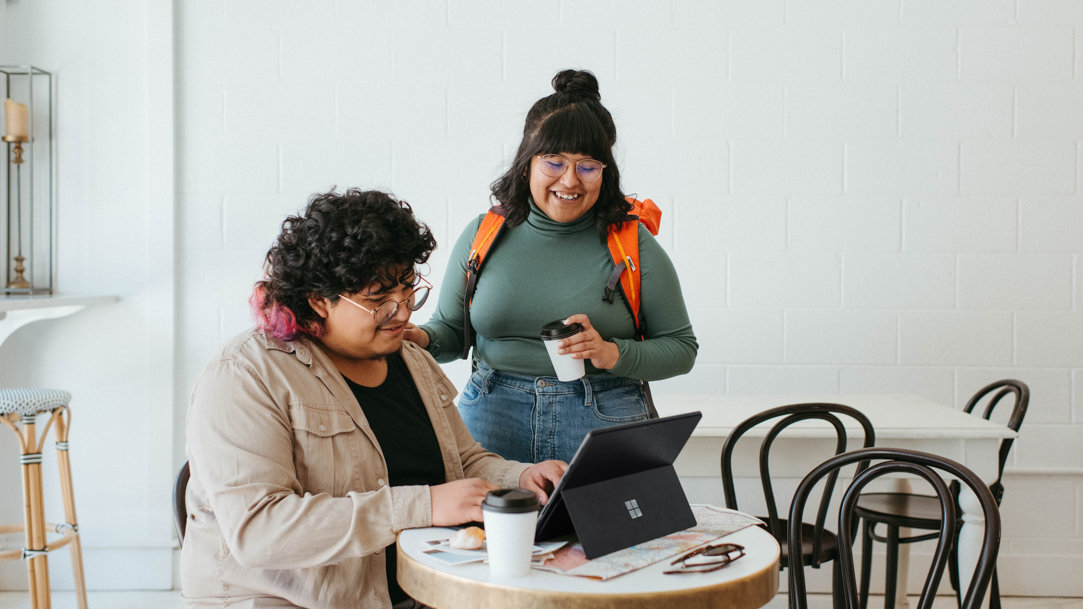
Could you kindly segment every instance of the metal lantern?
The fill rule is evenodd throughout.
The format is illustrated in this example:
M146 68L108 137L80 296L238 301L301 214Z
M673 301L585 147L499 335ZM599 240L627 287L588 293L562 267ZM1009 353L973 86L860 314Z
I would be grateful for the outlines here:
M5 144L6 162L5 171L1 172L5 211L0 246L0 252L4 253L4 269L0 276L0 291L9 294L29 294L52 293L54 286L54 220L55 200L54 189L54 101L53 78L50 73L32 66L0 66L0 94L4 101L2 140Z

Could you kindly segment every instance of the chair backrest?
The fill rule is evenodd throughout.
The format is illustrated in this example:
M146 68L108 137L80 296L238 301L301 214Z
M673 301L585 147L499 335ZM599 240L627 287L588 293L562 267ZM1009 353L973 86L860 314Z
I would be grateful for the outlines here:
M980 411L981 417L989 421L994 411L1004 398L1010 395L1014 397L1014 403L1006 425L1012 430L1018 432L1026 413L1029 403L1029 387L1021 381L1010 379L1005 379L991 383L978 391L969 399L963 410L968 413L973 413L980 404L985 404ZM1014 438L1007 438L1002 440L999 452L998 474L996 480L990 486L999 506L1003 495L1003 487L1001 479Z
M186 490L190 477L190 470L189 463L187 460L180 469L176 477L173 488L173 506L175 525L178 536L179 544L183 546L187 520L186 497Z
M782 543L786 538L785 525L780 518L770 472L770 450L776 438L790 425L810 419L826 421L834 429L836 437L835 455L846 452L848 439L844 424L838 415L842 415L858 422L862 428L864 437L863 447L875 446L875 434L871 422L863 413L849 406L831 403L797 403L769 409L746 419L731 432L724 443L720 459L721 473L726 506L731 509L738 509L733 473L733 459L734 449L743 435L755 427L775 419L781 419L772 426L760 444L759 459L759 473L767 510L768 530ZM825 520L832 491L838 472L828 478L817 513L817 532L812 541L812 566L818 566L822 539L823 524Z
M948 563L957 523L955 499L941 475L948 474L973 490L981 505L985 519L983 541L977 564L960 609L976 609L980 607L994 570L1000 543L1001 523L999 511L992 493L980 477L959 463L933 454L895 448L866 448L838 455L829 459L811 471L798 486L791 506L787 549L791 561L801 556L801 526L792 519L802 513L810 492L820 479L838 473L839 469L854 463L873 462L871 466L855 476L843 495L839 510L838 531L838 558L843 590L834 590L832 595L843 602L835 605L854 609L859 606L853 552L854 513L860 491L871 481L883 475L903 473L917 475L930 483L940 501L942 522L936 550L916 609L931 609L944 569ZM807 603L803 569L789 569L790 608L806 609Z

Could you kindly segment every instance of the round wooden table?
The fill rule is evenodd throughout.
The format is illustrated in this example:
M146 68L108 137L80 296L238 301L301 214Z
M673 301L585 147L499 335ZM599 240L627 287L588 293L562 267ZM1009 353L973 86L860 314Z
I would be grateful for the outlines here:
M565 609L757 609L771 600L778 590L780 546L771 535L760 527L749 527L725 537L720 541L738 543L746 547L746 555L723 569L703 574L663 575L669 559L606 581L559 574L533 569L527 577L498 579L490 578L487 564L448 565L422 553L429 540L447 538L452 530L441 528L403 530L398 539L398 580L402 588L415 599L437 609L535 609L559 607Z

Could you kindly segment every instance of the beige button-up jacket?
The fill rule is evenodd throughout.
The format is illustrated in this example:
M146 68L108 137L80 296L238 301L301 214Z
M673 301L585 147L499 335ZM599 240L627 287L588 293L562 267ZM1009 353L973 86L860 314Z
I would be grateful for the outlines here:
M187 423L187 453L192 470L187 493L188 524L181 555L182 592L188 607L306 607L326 609L390 608L386 582L384 550L402 529L431 526L430 492L427 486L388 486L387 461L352 391L318 344L304 338L288 343L252 329L229 341L203 371L192 393ZM485 450L471 437L454 404L455 388L429 354L409 341L400 350L430 417L441 450L447 481L479 476L502 486L515 486L528 465L505 460Z

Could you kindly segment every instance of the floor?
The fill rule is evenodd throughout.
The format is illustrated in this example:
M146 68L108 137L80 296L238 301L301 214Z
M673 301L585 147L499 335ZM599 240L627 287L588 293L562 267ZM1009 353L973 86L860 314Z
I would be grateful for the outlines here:
M165 592L93 592L88 595L88 605L93 609L183 609L183 604L177 591ZM1004 597L1002 601L1003 609L1083 609L1083 598L1019 597ZM0 592L0 609L25 609L29 607L29 601L25 592ZM78 606L72 592L57 592L53 594L52 608L57 609L74 609ZM829 609L831 605L830 596L822 594L809 595L809 609ZM786 609L786 594L780 594L767 605L765 609ZM946 596L937 598L936 609L952 609L956 606L953 598ZM870 599L870 608L879 608L883 603L876 596Z

